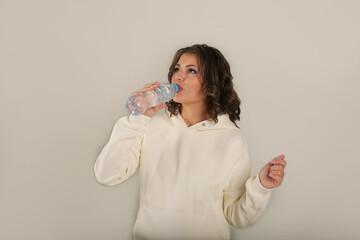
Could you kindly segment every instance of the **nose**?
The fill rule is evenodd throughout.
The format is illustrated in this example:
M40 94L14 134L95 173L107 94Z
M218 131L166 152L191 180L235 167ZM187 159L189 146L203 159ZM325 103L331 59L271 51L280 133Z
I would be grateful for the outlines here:
M175 80L179 81L183 81L186 77L186 73L184 71L180 70L176 71L178 72L175 72L173 76Z

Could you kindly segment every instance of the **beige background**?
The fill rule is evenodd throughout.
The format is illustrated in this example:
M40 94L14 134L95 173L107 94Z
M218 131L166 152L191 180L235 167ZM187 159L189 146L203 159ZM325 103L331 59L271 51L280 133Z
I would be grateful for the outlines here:
M124 102L130 93L153 81L165 82L169 65L176 49L196 43L206 43L221 50L230 63L236 88L242 100L242 110L240 126L248 141L253 175L268 161L279 154L285 154L288 162L285 181L281 187L274 190L266 213L256 225L242 230L231 228L232 239L278 239L360 239L359 201L360 63L360 1L266 1L18 1L0 1L0 234L0 239L55 240L101 239L105 240L130 239L138 205L139 190L138 172L126 182L114 187L105 187L96 182L93 172L94 161L107 141L117 119L125 115Z

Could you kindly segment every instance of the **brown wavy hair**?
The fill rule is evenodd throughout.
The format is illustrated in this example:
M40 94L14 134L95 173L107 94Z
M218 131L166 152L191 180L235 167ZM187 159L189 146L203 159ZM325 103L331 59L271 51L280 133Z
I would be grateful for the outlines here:
M231 121L238 127L235 121L240 119L240 112L241 114L240 105L241 101L234 89L232 80L233 78L231 73L229 64L221 52L217 49L204 44L196 44L191 46L179 49L175 54L172 62L169 68L168 80L171 84L171 79L175 71L175 66L182 55L185 53L193 54L197 56L199 63L199 73L203 80L202 91L205 97L208 112L211 118L217 123L218 121L217 116L221 114L228 114ZM166 103L166 104L170 113L176 115L180 113L182 105L172 100Z

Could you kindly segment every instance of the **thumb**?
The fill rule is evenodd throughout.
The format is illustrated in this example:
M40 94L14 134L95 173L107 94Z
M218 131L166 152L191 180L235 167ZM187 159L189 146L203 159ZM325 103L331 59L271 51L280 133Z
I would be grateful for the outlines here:
M266 173L268 173L271 166L271 162L269 162L265 164L260 171L261 174L266 175L268 174Z
M153 108L153 110L154 114L158 112L160 110L166 107L166 104L163 103L161 104L160 105Z
M161 104L155 108L157 109L155 110L160 110L166 107L166 105L167 104L163 103Z

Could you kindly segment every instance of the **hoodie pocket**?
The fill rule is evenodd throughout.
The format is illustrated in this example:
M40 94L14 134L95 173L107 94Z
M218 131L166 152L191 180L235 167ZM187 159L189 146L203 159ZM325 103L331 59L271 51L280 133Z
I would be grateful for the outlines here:
M169 240L170 239L184 240L203 239L209 240L216 239L225 239L219 228L215 223L215 222L210 215L200 214L190 214L179 212L159 210L160 209L154 209L142 206L139 210L139 214L135 223L133 232L135 240L154 239L160 240L163 239Z

